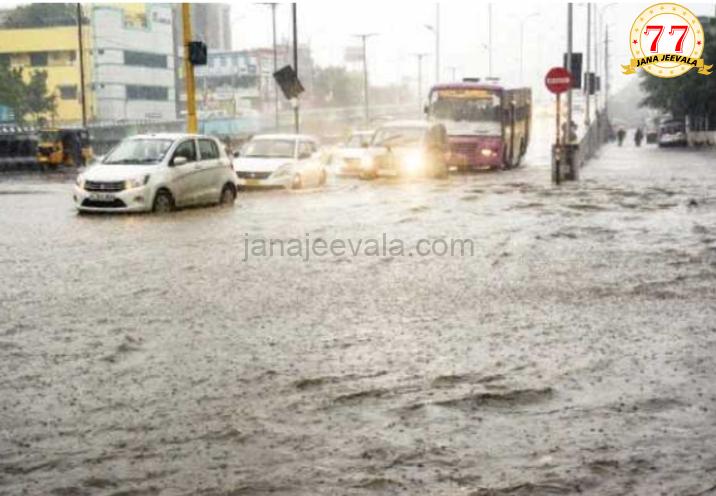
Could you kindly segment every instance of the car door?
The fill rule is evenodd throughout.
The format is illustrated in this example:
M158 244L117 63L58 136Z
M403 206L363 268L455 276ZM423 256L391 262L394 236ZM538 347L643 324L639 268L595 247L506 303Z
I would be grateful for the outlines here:
M183 206L197 203L200 189L200 177L201 169L197 161L196 140L191 138L182 141L178 144L173 153L170 163L172 169L170 177L169 186L177 206ZM186 163L180 164L175 164L175 160L179 157L183 157L187 159Z
M201 184L201 192L199 196L199 201L208 203L217 201L220 195L223 184L222 180L224 176L222 168L226 166L222 162L220 155L219 148L215 140L210 138L198 138L198 144L200 159L201 176L200 180Z

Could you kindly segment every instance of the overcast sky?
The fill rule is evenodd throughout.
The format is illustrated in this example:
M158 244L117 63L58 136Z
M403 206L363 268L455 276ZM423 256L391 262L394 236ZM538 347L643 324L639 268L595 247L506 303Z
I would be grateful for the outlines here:
M404 77L417 78L417 62L414 53L425 52L430 54L424 61L424 77L431 83L434 79L434 62L435 37L425 24L435 25L436 3L421 1L406 2L392 1L313 1L298 3L298 29L300 43L310 42L316 62L320 65L344 64L344 47L358 42L350 35L363 32L379 33L369 41L368 57L371 80L378 83L397 82ZM539 14L525 21L524 38L524 83L541 88L544 74L549 67L561 64L562 53L566 50L567 3L550 3L503 1L492 4L493 48L493 73L508 84L519 84L520 25L522 19L533 13ZM441 63L444 78L451 76L451 67L456 67L457 76L486 76L488 71L488 1L455 1L440 3ZM621 74L618 64L627 64L630 57L627 34L637 14L654 2L618 3L609 7L607 2L598 2L595 11L603 12L604 24L610 28L612 85L616 88L636 77ZM271 19L269 5L239 2L232 5L233 42L236 49L271 45ZM584 52L586 44L587 4L574 4L574 50ZM289 38L291 33L290 4L281 4L277 9L278 40ZM685 4L697 15L714 15L714 4Z

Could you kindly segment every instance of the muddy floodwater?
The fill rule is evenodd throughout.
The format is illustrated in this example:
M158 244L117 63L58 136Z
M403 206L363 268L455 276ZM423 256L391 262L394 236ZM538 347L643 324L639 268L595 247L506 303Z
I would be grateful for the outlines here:
M423 495L703 495L716 493L716 153L609 145L583 171L581 182L553 188L544 157L532 157L524 167L510 172L452 176L447 181L363 181L333 178L324 190L245 192L233 209L195 209L164 216L77 216L70 201L72 179L38 176L0 178L0 490L3 495ZM420 239L474 239L475 254L463 256L367 255L245 258L245 242L260 239L379 239L385 234L413 250Z

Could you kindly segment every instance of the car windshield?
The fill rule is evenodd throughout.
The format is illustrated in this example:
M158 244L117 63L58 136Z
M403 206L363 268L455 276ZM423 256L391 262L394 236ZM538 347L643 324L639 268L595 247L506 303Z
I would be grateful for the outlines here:
M108 165L131 164L156 164L162 161L162 160L174 141L167 139L130 139L122 142L107 155L102 163Z
M373 140L373 144L379 146L403 146L417 144L421 142L425 134L425 129L422 127L404 127L390 126L378 130L374 136Z
M357 134L353 135L346 141L345 146L349 148L358 148L366 146L370 143L371 135L369 134Z
M242 155L246 157L277 158L292 158L294 155L295 141L287 139L259 139L248 142L244 147Z

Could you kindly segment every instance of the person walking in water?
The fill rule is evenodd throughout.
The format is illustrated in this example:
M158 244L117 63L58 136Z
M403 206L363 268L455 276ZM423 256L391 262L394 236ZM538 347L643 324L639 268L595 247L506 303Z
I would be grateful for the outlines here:
M639 126L635 132L634 139L636 147L640 147L642 141L644 136L642 129Z
M626 132L624 128L619 128L618 132L617 130L617 135L618 145L621 147L623 143L626 133Z

